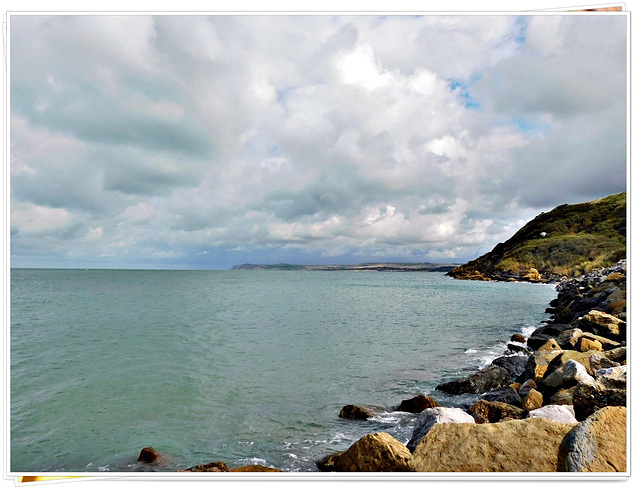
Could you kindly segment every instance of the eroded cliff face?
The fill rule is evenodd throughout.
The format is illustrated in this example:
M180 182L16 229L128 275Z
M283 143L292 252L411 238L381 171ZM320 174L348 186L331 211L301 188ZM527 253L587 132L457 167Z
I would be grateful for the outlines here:
M547 282L556 281L564 277L575 277L589 272L594 269L611 266L626 256L626 191L594 201L579 204L559 206L549 212L541 214L525 225L511 238L478 258L447 273L454 278L472 280L521 280Z

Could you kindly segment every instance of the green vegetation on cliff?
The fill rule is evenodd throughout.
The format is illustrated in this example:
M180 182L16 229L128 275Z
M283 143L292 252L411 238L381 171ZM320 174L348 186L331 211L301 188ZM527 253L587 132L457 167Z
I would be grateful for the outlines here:
M533 267L545 278L578 276L596 268L609 266L626 257L626 191L597 200L581 204L561 205L549 212L541 214L525 225L511 238L504 243L500 243L490 252L452 271L448 274L457 278L502 279L524 277Z

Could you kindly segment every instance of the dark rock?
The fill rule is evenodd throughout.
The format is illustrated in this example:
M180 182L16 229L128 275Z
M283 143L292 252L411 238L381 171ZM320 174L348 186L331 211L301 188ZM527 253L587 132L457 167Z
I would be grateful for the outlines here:
M396 411L408 412L417 414L428 408L439 407L440 405L438 402L431 398L423 395L419 395L407 400L403 400L400 405L396 409Z
M361 406L355 405L345 405L339 414L339 417L347 419L356 420L366 420L373 415L371 411Z
M518 393L511 387L500 387L492 390L482 395L481 399L489 401L495 401L510 404L517 407L522 407L522 400Z
M494 388L508 385L512 382L512 378L508 371L502 367L492 365L477 373L473 374L467 378L455 380L438 385L436 389L446 393L455 395L464 393L479 394L486 392Z
M514 342L525 343L526 341L526 339L522 334L516 333L510 338L510 341Z
M537 350L545 344L548 340L553 338L553 336L546 334L541 334L539 333L537 334L533 333L527 341L527 346L533 350Z
M605 388L599 385L593 386L580 384L575 389L573 395L573 402L576 418L579 421L584 420L599 409L609 406L626 406L626 389L621 389Z
M532 352L530 348L525 345L520 345L512 343L508 343L507 346L507 352L520 353L521 353L527 356L531 355Z
M151 463L157 460L160 454L152 447L144 447L141 451L139 456L137 460L138 462Z
M492 362L492 364L506 369L513 378L517 377L524 371L528 361L528 357L517 355L511 356L503 356L496 359Z
M472 415L477 423L495 423L502 420L517 419L522 419L526 416L526 412L522 409L507 403L496 401L489 401L482 399L477 402L469 408L468 412Z

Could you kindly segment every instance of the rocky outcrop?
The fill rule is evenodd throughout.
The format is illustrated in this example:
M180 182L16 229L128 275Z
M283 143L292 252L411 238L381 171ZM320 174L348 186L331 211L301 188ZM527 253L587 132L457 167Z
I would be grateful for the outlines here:
M563 440L559 449L558 470L566 472L626 472L627 468L626 438L627 432L627 419L625 407L606 407L597 411L571 430Z
M558 468L558 449L563 439L575 425L553 422L538 418L483 424L453 423L439 424L433 427L421 441L413 453L409 463L411 470L423 472L556 472Z
M423 395L419 395L410 399L404 400L401 403L396 409L396 411L408 412L411 413L418 414L426 409L430 408L439 407L440 405L437 401L429 397Z
M497 387L501 387L508 386L513 380L509 372L504 368L498 366L492 365L479 372L473 374L466 378L458 379L443 383L437 386L436 389L445 393L457 395L467 393L478 394L487 392Z
M370 410L364 407L356 405L345 405L339 413L339 417L347 419L356 420L366 420L374 415Z
M409 470L407 463L411 455L409 451L402 443L386 433L379 432L365 436L356 442L346 451L330 455L317 463L320 471L351 472L403 472Z

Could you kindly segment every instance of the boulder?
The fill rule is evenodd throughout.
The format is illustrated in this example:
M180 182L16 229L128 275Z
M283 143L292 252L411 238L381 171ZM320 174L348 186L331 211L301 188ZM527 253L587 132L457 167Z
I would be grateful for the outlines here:
M603 354L606 358L610 360L621 364L626 361L626 346L622 346L624 347L615 348L611 350L605 351Z
M423 395L419 395L407 400L403 400L400 405L396 409L396 411L408 412L417 414L428 408L439 407L440 405L437 401L429 397Z
M526 413L524 410L510 404L494 401L479 400L469 408L468 412L472 415L476 423L495 423L503 420L516 419L521 419L525 417Z
M563 405L573 405L573 394L576 387L572 387L567 389L561 389L557 391L552 395L548 398L548 404Z
M578 422L575 416L572 408L564 405L547 405L534 410L533 410L528 413L528 418L543 418L552 421L562 423L570 423L575 424Z
M411 454L407 448L400 442L387 433L380 432L364 436L345 451L333 454L316 463L321 471L350 472L403 472L409 470L407 464Z
M575 425L554 422L539 418L530 418L499 423L470 424L466 423L449 423L435 425L417 446L409 462L409 466L412 470L422 472L556 472L558 468L558 448L562 440Z
M595 310L591 310L580 319L580 328L587 331L591 330L596 334L615 340L624 340L626 336L626 322L616 317L601 311Z
M554 388L571 387L577 383L591 385L595 384L595 379L589 374L584 366L575 360L570 360L561 367L555 370L542 380L543 385Z
M511 336L510 341L515 342L521 343L525 343L526 342L526 338L522 334L516 333Z
M598 410L608 406L622 406L626 407L626 402L627 396L626 389L607 388L600 384L590 385L580 384L575 389L573 395L573 404L577 421L583 421Z
M553 372L558 369L563 367L568 361L575 361L583 365L589 375L593 375L594 371L591 366L591 354L599 354L592 352L580 352L573 350L566 350L551 360L545 373L545 377L549 376Z
M522 399L522 405L524 410L529 412L537 409L542 407L544 402L543 396L540 392L535 389L530 389L527 393Z
M355 405L345 405L339 413L339 417L347 419L356 420L366 420L374 414L368 409L361 406Z
M589 351L603 351L603 346L601 342L595 339L591 339L586 336L582 336L579 340L578 345L578 350L582 352Z
M509 343L507 345L507 353L520 353L526 356L530 356L532 354L532 350L525 344L521 344Z
M407 444L407 448L412 452L420 441L429 431L434 426L438 424L451 423L475 423L475 419L470 415L466 413L460 408L455 408L437 407L424 410L417 418L416 423L411 439Z
M611 315L618 316L619 318L619 314L626 311L626 299L618 299L616 300L611 300L607 306L605 312Z
M509 356L504 356L497 358L493 360L492 365L498 366L503 368L508 371L510 375L514 378L519 376L524 371L527 364L528 359L529 358L521 355L513 355Z
M540 351L547 351L562 350L562 349L557 342L555 338L549 338L544 344L538 347L539 352Z
M455 395L464 393L479 394L486 392L496 387L500 387L508 385L512 382L512 378L508 371L504 368L492 365L466 378L455 380L438 385L436 389L446 393Z
M519 395L523 398L527 395L530 390L538 388L537 387L537 385L533 379L529 379L522 384L520 386L517 390Z
M523 278L530 281L536 281L540 280L540 274L537 269L533 268L530 268L527 274L524 275Z
M599 354L590 355L589 359L590 363L591 371L596 372L599 370L620 366L620 363L613 361L606 357Z
M627 472L627 436L626 407L616 407L610 406L597 411L572 429L563 440L559 448L558 463L558 470L564 472Z
M563 352L559 351L536 351L533 355L529 357L525 370L518 378L519 381L524 382L529 379L533 379L537 383L541 381L548 368L550 363L559 355Z
M556 339L557 342L563 350L567 350L572 349L576 346L578 342L580 337L584 334L582 330L578 328L574 328L563 331Z
M160 454L152 447L146 447L141 450L137 462L151 463L157 460Z
M489 401L493 401L506 403L518 407L522 407L522 400L517 391L512 387L506 387L493 389L487 393L483 394L480 398Z
M613 367L598 370L595 374L595 378L598 383L606 388L626 389L627 375L627 368L625 364L621 366Z

